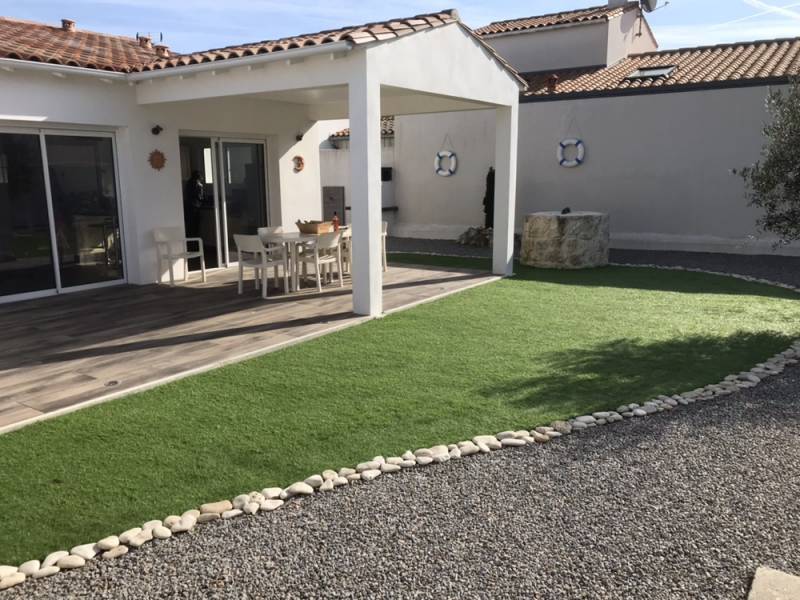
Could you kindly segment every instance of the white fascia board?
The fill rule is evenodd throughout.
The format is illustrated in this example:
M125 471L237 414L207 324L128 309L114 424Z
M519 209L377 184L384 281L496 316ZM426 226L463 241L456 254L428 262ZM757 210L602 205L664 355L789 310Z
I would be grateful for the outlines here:
M111 81L116 80L125 81L129 76L125 73L96 69L30 61L16 59L0 58L0 70L9 71L33 71L46 72L55 75L92 77Z
M245 66L253 67L272 62L294 60L311 56L329 53L348 52L353 48L353 44L347 41L340 41L321 45L267 53L190 65L162 69L151 71L132 73L128 76L130 80L136 82L169 77L188 76L201 72L220 71Z

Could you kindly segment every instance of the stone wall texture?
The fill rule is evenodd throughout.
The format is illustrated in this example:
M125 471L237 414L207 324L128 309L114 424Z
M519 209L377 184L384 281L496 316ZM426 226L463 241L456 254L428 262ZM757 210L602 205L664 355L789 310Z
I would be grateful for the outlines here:
M609 235L610 231L609 216L603 213L587 212L575 212L563 215L558 212L540 212L527 215L525 219L522 238L521 259L522 264L542 268L578 269L605 266L609 263Z

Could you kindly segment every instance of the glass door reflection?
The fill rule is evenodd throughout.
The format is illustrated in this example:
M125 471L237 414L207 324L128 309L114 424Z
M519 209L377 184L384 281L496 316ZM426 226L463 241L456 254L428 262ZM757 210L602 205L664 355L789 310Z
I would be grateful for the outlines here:
M57 284L54 270L47 196L46 192L40 136L34 133L0 133L0 296L20 294L55 289Z
M206 268L216 268L220 265L219 238L219 223L217 206L216 175L214 156L215 144L211 138L199 137L180 137L181 173L183 188L184 220L186 237L203 239ZM200 259L193 259L188 262L190 271L200 270ZM191 250L195 249L193 244Z
M106 137L59 135L46 135L46 142L48 166L55 227L55 240L58 252L61 287L71 287L123 279L122 253L112 138Z
M218 145L221 149L221 172L223 176L222 190L224 211L224 233L227 240L226 248L227 252L226 263L236 262L236 249L233 234L254 234L258 228L267 225L266 200L265 151L263 143L255 142L223 141Z

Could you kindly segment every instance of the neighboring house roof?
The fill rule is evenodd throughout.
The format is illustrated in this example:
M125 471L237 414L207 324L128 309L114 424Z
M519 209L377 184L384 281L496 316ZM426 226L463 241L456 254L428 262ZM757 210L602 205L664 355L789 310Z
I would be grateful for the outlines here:
M500 21L475 29L475 33L481 36L486 36L558 26L577 24L603 20L607 21L624 13L625 11L639 7L639 2L629 2L625 4L614 6L605 5L573 10L563 11L544 15Z
M67 30L62 27L5 17L0 17L0 58L6 58L104 70L126 72L132 70L135 66L155 60L157 56L155 48L141 46L138 40L129 37L103 34L81 30Z
M522 94L523 99L530 101L588 96L601 96L618 95L753 85L764 85L788 82L790 77L800 75L800 37L752 42L745 42L643 53L630 56L611 66L600 66L523 74L529 82L529 90ZM647 77L647 69L673 67L668 75ZM558 78L554 87L554 75Z
M185 54L171 55L165 46L152 47L133 38L92 32L75 29L73 22L66 20L72 27L58 27L29 21L0 17L0 58L6 58L127 73L159 70L316 46L345 41L355 45L359 45L394 39L417 32L456 23L479 43L486 52L505 69L524 87L526 82L513 67L460 20L456 10L452 9L438 12L295 36Z
M394 135L395 131L394 132L395 116L383 116L381 119L381 132L382 136L389 137ZM335 140L345 140L350 138L350 128L345 128L330 135L328 139Z

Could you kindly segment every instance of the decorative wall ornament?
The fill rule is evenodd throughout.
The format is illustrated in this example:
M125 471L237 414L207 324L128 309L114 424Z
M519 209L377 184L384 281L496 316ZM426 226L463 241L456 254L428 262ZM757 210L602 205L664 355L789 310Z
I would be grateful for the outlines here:
M557 152L557 156L560 166L567 168L573 168L582 165L585 159L585 145L582 140L575 138L563 139L559 144ZM567 158L565 152L569 148L575 148L575 154L574 158Z
M301 172L305 166L304 159L301 155L297 155L292 158L294 165L294 172L297 173Z
M152 168L158 171L162 170L166 164L167 160L165 155L161 150L156 149L149 154L148 161Z
M457 156L455 152L447 150L442 150L437 152L435 160L435 173L440 176L445 177L449 177L455 174L457 170ZM448 160L446 168L444 161Z

